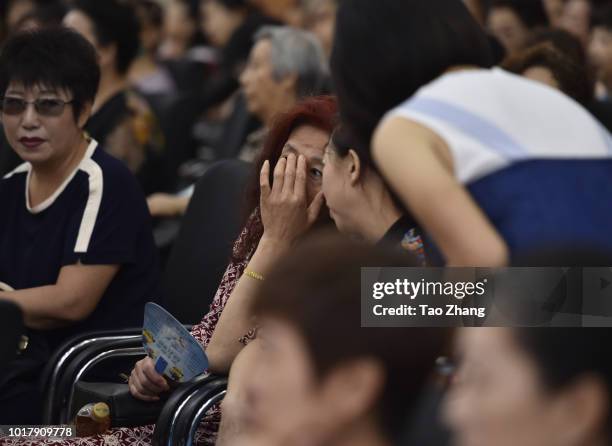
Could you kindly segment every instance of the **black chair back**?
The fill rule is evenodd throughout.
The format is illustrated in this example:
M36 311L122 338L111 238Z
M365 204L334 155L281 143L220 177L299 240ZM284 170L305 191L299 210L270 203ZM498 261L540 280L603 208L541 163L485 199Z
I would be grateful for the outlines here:
M179 166L195 156L196 146L192 130L197 117L200 112L196 95L183 93L168 95L151 95L145 96L158 118L160 126L165 138L165 148L161 159L163 166L161 170L162 182L169 192L176 190L179 185Z
M162 281L162 297L164 307L183 323L190 324L198 323L207 312L229 261L233 244L237 238L241 229L245 199L245 186L253 171L252 165L238 160L225 160L212 165L196 184L194 193L182 222L180 231L171 251Z

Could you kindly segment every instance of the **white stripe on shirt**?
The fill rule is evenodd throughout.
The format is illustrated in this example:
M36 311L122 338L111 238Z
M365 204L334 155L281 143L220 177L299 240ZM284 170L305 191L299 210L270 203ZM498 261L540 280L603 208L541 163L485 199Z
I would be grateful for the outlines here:
M84 211L75 246L75 253L86 253L88 249L100 208L103 194L103 175L102 170L98 164L91 159L87 159L81 164L80 169L87 173L89 177L89 197Z
M7 179L12 177L14 175L20 173L27 172L29 171L31 167L30 163L26 162L21 164L12 171L4 175L3 179Z

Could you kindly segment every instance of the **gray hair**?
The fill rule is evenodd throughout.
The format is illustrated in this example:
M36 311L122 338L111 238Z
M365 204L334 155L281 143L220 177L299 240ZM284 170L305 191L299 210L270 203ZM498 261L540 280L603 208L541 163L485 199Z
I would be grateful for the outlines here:
M275 79L279 80L289 75L297 75L296 94L298 98L326 93L329 86L329 65L322 47L319 41L314 34L287 26L264 26L255 35L256 42L266 39L271 43L271 63Z

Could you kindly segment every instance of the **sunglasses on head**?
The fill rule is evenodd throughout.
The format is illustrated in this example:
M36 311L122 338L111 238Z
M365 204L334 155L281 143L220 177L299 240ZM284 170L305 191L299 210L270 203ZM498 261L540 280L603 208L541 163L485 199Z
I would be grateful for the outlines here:
M47 99L38 99L34 101L25 101L24 99L13 97L3 97L0 103L1 112L7 115L18 115L24 113L29 104L33 104L36 111L39 115L49 117L56 117L62 114L66 105L71 103L74 101L64 101L60 99L49 98Z

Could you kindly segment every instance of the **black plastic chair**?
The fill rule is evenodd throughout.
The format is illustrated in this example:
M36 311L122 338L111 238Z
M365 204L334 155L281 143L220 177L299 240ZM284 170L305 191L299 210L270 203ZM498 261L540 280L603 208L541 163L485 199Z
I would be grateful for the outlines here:
M242 222L246 183L254 170L250 164L236 160L226 160L214 164L197 183L187 211L183 219L177 239L174 243L162 281L162 290L163 306L183 323L197 323L208 310L231 255L232 246L239 234Z
M166 139L164 160L168 174L173 176L172 181L173 187L180 187L179 168L183 163L194 157L197 145L192 133L193 126L197 119L199 112L199 107L197 101L197 97L192 94L188 94L182 93L169 98L164 99L164 103L158 107L158 116L161 127Z
M100 345L107 346L109 342L121 344L127 341L131 342L132 346L141 345L141 328L132 328L124 330L82 333L64 342L52 355L44 369L39 383L43 398L43 408L42 419L44 424L60 424L60 419L65 418L63 408L67 403L77 371L70 369L76 364L75 359L91 348L98 349ZM67 376L71 377L66 385Z
M153 436L153 446L193 445L196 432L202 418L213 406L225 397L227 386L227 378L213 375L209 375L193 382L190 386L185 386L182 392L175 393L169 398L160 414L156 424Z
M16 358L21 338L25 331L21 309L15 304L6 300L0 300L0 325L2 328L2 335L0 338L0 365L7 365Z

